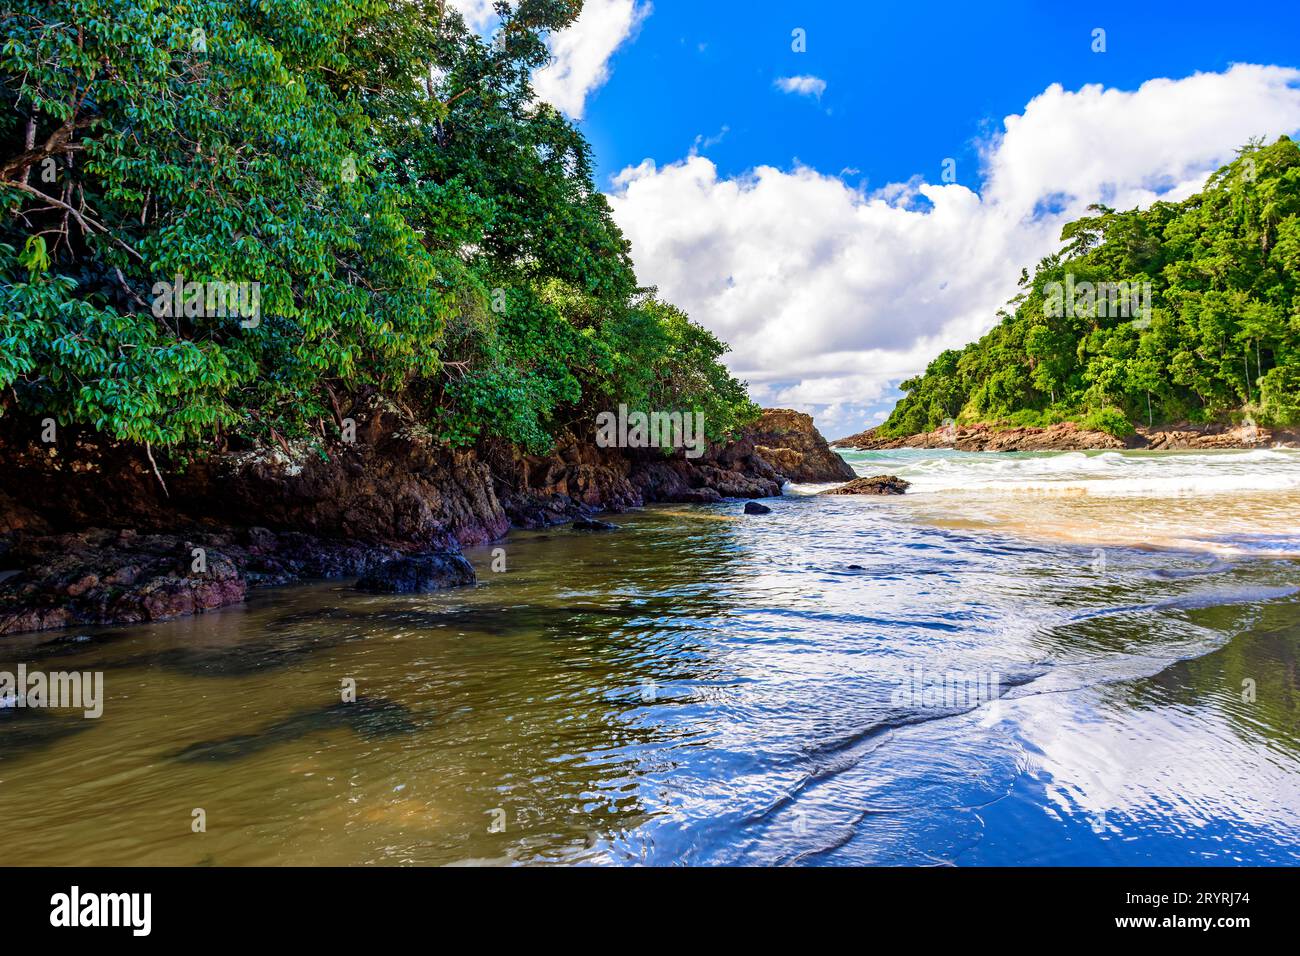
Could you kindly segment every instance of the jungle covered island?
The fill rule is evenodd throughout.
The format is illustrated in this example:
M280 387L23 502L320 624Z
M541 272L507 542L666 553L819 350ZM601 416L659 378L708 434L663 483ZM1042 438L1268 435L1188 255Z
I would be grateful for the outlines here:
M489 43L436 0L298 0L253 4L103 0L13 0L4 13L0 51L0 408L11 436L37 437L42 423L141 449L161 473L212 450L307 448L325 456L360 400L399 407L413 429L445 448L470 448L487 439L543 454L572 429L586 429L599 410L618 406L701 413L710 439L726 438L759 413L718 360L726 345L636 281L625 242L593 180L589 145L573 124L533 95L529 74L549 56L543 38L577 18L580 2L531 0L501 6L502 28Z
M1061 436L1085 430L1124 439L1139 428L1228 426L1242 421L1275 428L1300 424L1300 148L1285 135L1270 145L1251 142L1196 195L1178 203L1160 201L1143 210L1119 211L1095 204L1091 215L1068 224L1062 232L1063 249L1022 274L1020 292L991 332L960 350L944 350L920 376L902 382L903 397L874 435L876 440L898 439L940 429L987 425L993 428L1050 429L1057 425Z

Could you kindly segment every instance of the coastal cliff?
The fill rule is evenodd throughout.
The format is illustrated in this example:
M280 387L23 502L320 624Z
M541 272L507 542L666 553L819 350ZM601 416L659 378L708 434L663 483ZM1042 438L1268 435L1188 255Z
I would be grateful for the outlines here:
M545 456L526 454L510 444L488 441L465 451L431 442L409 415L390 403L374 401L351 412L358 425L354 442L205 454L172 463L161 453L66 429L55 443L40 442L29 422L6 421L0 449L0 635L78 625L130 623L185 615L237 603L254 587L366 574L403 555L443 552L499 540L512 528L534 528L570 522L601 511L619 512L654 502L702 503L780 496L782 481L839 480L854 474L828 446L807 415L772 409L734 441L710 444L697 460L652 449L603 448L569 433Z

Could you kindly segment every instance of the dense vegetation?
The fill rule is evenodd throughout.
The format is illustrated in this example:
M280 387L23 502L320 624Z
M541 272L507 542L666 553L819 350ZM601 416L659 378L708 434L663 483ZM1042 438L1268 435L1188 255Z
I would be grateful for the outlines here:
M1117 434L1131 432L1135 424L1224 421L1249 416L1263 424L1300 423L1300 148L1285 136L1272 145L1250 144L1211 178L1203 192L1180 203L1157 202L1147 209L1120 212L1101 206L1062 230L1063 250L1040 261L1032 278L1022 273L1021 292L988 335L960 350L944 351L921 376L902 382L905 395L879 431L893 437L933 430L945 421L1045 425L1070 419ZM1121 309L1099 294L1062 301L1065 286L1125 284L1128 291L1149 283L1149 310Z
M757 412L718 360L726 346L636 282L624 240L593 183L589 146L572 124L532 94L530 73L547 59L545 36L576 18L581 0L530 0L498 5L501 26L486 40L432 0L8 0L0 32L0 410L92 427L114 439L185 449L338 434L340 402L379 393L412 408L438 440L462 446L493 436L542 451L565 429L621 402L634 408L703 411L709 437L722 436ZM179 278L185 282L258 283L261 308L252 320L205 307L157 315L156 289Z

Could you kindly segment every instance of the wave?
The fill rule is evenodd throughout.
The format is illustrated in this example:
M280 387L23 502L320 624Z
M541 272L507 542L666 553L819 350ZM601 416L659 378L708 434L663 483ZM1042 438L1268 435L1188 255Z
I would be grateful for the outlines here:
M1177 497L1245 492L1300 492L1300 451L1260 449L1251 451L1137 452L961 453L948 450L848 453L844 456L860 475L894 473L912 483L909 494L959 493L992 493L1118 497ZM827 486L791 486L792 493L811 493Z
M1029 479L1003 481L983 479L965 480L959 477L950 482L938 481L912 480L914 493L949 491L968 492L996 492L1131 497L1156 497L1198 495L1219 495L1230 492L1300 491L1300 476L1236 475L1199 475L1046 481Z

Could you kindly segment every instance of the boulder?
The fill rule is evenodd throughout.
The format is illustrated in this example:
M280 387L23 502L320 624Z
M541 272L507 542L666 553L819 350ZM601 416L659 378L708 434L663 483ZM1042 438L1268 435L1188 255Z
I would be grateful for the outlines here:
M23 538L8 556L26 566L0 583L0 635L71 626L152 621L199 613L243 601L247 585L240 563L242 551L216 536L136 535L128 531L92 530L82 533Z
M398 558L386 562L364 574L356 583L356 589L373 593L419 593L476 583L476 576L472 566L463 555L453 552L445 552Z
M789 409L764 409L760 418L746 430L746 436L753 442L755 451L789 481L800 483L819 483L849 480L855 477L855 472L828 444L823 436L816 429L811 416Z
M743 508L745 514L756 515L768 514L771 513L771 508L753 501L748 501Z
M836 488L820 492L821 495L902 495L911 484L895 476L884 475L867 478L858 478Z
M618 530L619 526L612 523L597 519L582 517L575 519L572 523L573 530L590 531L609 531Z

